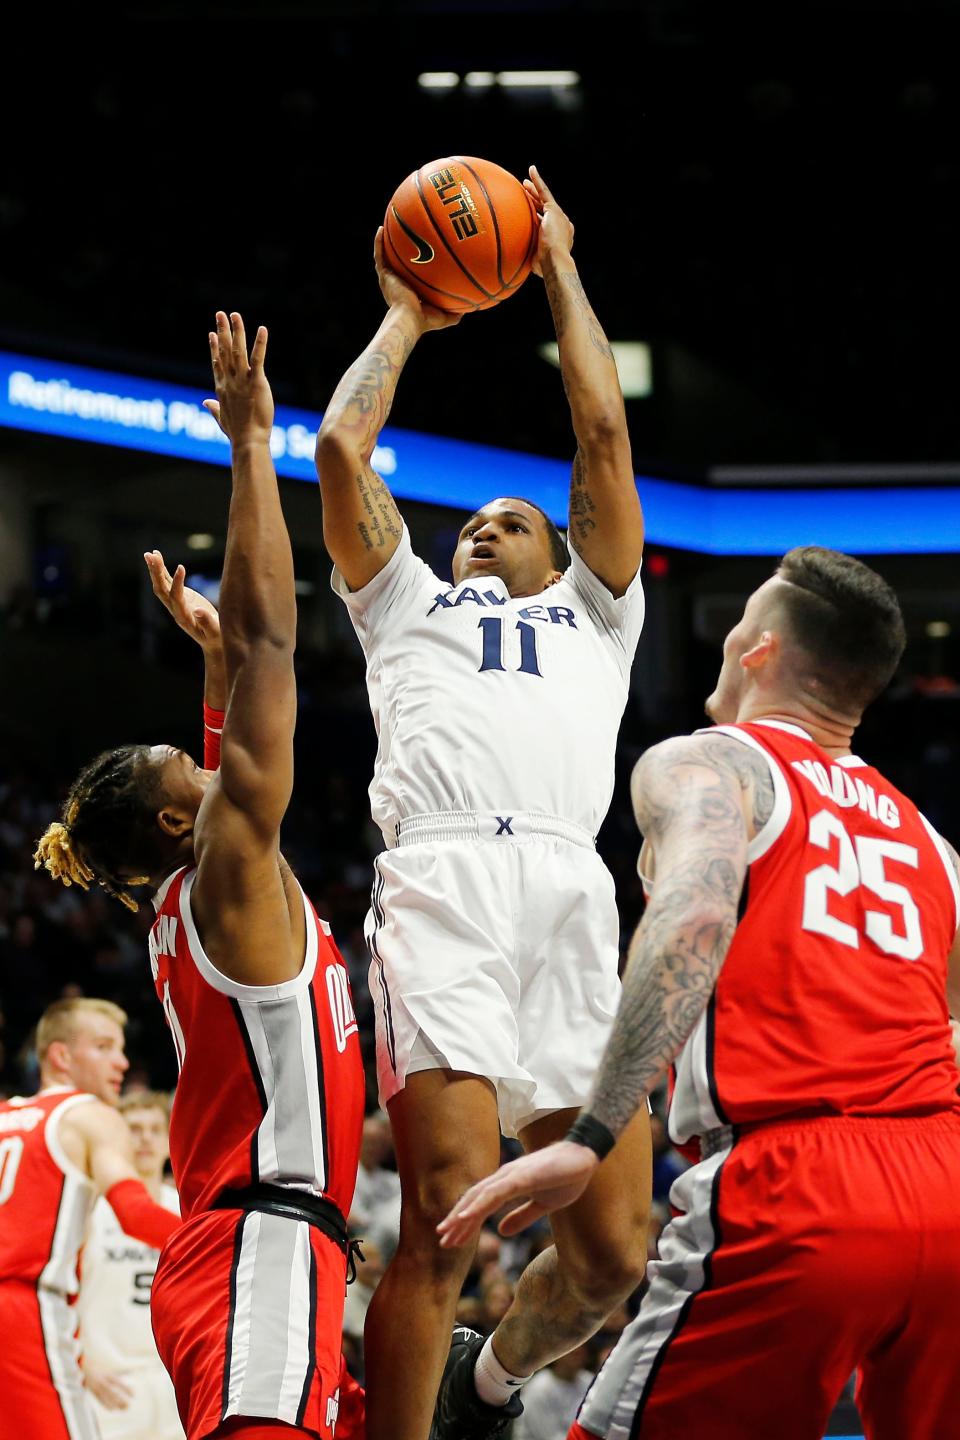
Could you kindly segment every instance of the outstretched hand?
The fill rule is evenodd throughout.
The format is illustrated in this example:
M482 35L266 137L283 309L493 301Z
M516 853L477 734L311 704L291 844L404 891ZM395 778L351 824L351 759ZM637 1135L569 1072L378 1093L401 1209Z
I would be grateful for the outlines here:
M264 371L264 362L267 345L267 330L262 325L257 331L252 351L248 359L244 325L239 313L216 312L217 330L208 334L217 398L203 401L204 407L212 414L233 445L254 442L269 442L274 418L274 401Z
M529 168L529 179L523 180L524 187L533 200L541 218L537 249L532 268L534 273L542 276L542 263L545 253L550 250L559 251L567 255L572 253L574 234L574 226L557 202L535 166Z
M388 306L402 304L408 307L418 318L423 331L447 328L458 323L462 317L460 313L444 311L421 300L417 292L390 267L385 257L382 225L377 231L375 239L374 261L381 292Z
M171 577L160 551L154 550L143 555L150 576L153 592L171 615L181 629L206 650L218 648L221 640L219 614L213 603L199 592L185 585L185 568L179 564Z
M584 1192L599 1162L595 1153L585 1146L569 1141L559 1141L507 1164L469 1189L437 1228L442 1249L462 1245L473 1239L486 1219L512 1201L522 1201L501 1220L498 1229L503 1236L514 1235L546 1214L570 1205Z

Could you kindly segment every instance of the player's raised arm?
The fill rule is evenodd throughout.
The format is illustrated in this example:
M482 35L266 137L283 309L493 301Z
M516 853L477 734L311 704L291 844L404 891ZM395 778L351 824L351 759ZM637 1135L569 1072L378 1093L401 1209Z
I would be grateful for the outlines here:
M225 866L241 881L237 861L259 857L276 859L279 827L291 796L296 699L293 658L297 634L293 560L269 446L274 410L272 396L264 372L267 330L259 329L248 360L242 317L220 313L210 341L217 400L207 403L231 441L232 490L220 600L219 620L226 677L226 702L220 772L198 816L196 842L198 866L209 875L214 864Z
M379 435L389 415L401 371L419 337L427 331L455 324L461 317L422 303L416 293L387 266L383 252L382 231L376 232L375 265L388 312L374 338L342 378L326 410L317 438L316 462L322 498L324 541L329 554L351 590L361 589L386 565L401 539L402 521L390 491L370 464Z
M561 369L578 446L572 470L569 511L569 538L584 561L616 597L625 594L641 562L644 534L642 512L635 484L623 398L612 350L587 298L572 256L573 226L534 167L530 167L530 179L523 183L543 211L535 270L543 276L557 335Z

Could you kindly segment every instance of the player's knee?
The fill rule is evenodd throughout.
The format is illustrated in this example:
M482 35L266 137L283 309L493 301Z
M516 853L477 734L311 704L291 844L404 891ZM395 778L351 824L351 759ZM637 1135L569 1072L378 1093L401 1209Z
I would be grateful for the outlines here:
M406 1257L415 1258L431 1273L439 1277L446 1275L462 1276L468 1269L475 1249L473 1245L444 1249L440 1248L436 1227L468 1188L480 1177L472 1174L456 1171L425 1177L403 1192L399 1244L398 1248Z
M569 1288L585 1308L605 1315L626 1299L643 1280L646 1264L645 1230L639 1226L636 1236L623 1237L620 1244L600 1244L574 1248L560 1258Z

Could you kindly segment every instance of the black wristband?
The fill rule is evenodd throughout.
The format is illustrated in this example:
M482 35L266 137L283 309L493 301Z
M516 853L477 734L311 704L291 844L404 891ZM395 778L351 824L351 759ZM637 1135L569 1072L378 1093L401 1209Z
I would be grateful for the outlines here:
M615 1137L603 1123L586 1113L581 1113L564 1138L573 1143L580 1144L592 1150L602 1161L615 1145Z

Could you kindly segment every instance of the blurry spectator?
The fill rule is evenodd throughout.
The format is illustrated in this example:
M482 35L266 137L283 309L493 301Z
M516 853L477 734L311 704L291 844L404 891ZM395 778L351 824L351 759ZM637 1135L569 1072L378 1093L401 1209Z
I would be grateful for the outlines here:
M652 1203L648 1225L648 1244L647 1249L648 1259L658 1259L658 1248L660 1236L670 1217L669 1207L665 1202L654 1199Z
M533 1376L522 1390L523 1413L513 1424L511 1440L564 1440L594 1375L586 1366L588 1347L585 1343Z
M389 1168L394 1158L393 1143L388 1119L380 1110L367 1116L364 1122L360 1156L360 1164L350 1222L353 1231L376 1247L386 1263L397 1247L400 1218L400 1181L395 1169Z
M480 1292L483 1323L479 1328L483 1334L491 1334L512 1304L514 1293L514 1285L498 1266L490 1266L482 1278Z
M688 1168L687 1163L671 1145L664 1120L656 1111L650 1116L653 1165L653 1199L667 1201L671 1187L675 1179Z

